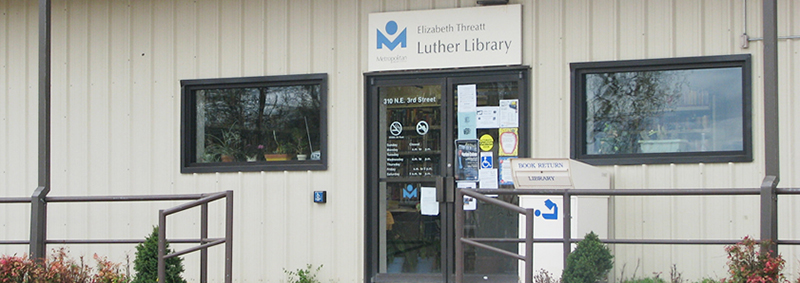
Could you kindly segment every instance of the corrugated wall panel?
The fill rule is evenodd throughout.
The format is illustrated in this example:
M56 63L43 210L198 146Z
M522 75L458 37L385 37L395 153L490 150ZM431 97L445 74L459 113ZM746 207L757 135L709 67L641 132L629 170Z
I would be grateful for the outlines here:
M0 154L4 157L0 162L0 196L7 196L12 194L10 183L11 179L8 171L10 163L8 156L8 147L10 131L8 125L9 114L8 79L9 70L8 61L8 57L10 53L10 47L7 43L0 46L0 79L0 134L5 138L0 138ZM0 232L0 236L4 239L11 239L25 237L22 235L16 236L13 232L21 230L21 227L15 229L10 226L10 210L15 208L8 205L1 207L0 226L3 232ZM8 1L0 1L0 34L0 39L4 42L9 42L8 35L10 22ZM0 247L0 252L8 252L8 246Z
M675 44L673 19L675 11L673 7L672 1L653 0L646 2L645 20L647 29L644 36L647 43L644 48L647 57L656 58L664 58L673 56L674 50L673 45Z
M105 59L110 67L108 76L110 83L108 91L109 100L109 122L110 126L106 142L109 147L109 182L106 194L138 194L143 193L132 189L131 181L134 177L131 171L131 154L135 152L131 146L137 136L131 132L131 112L132 98L130 88L132 84L131 79L131 17L130 3L126 1L110 1L108 11L92 17L98 19L103 18L109 27L109 31L104 44L108 45L109 55ZM151 222L145 223L145 216L139 218L138 226L130 220L125 218L128 215L136 215L142 212L130 206L123 206L113 205L120 213L108 220L110 223L111 237L118 238L141 237L148 234L149 230L141 231L153 224ZM103 35L97 34L98 39L102 39Z
M797 138L800 132L797 128L800 123L800 117L794 109L799 109L800 98L800 39L783 40L779 45L779 79L781 84L779 89L781 105L781 132L782 136L781 145L781 166L782 170L781 185L797 187L800 182L800 178L795 174L784 172L797 172L800 165L800 145ZM780 209L779 214L780 224L779 236L800 239L800 225L797 220L797 215L800 215L800 197L783 197L779 203ZM800 4L795 1L783 1L779 3L778 15L779 19L797 19L800 15ZM786 271L800 278L800 247L795 246L790 248L779 248L782 253L791 252L794 256L787 259ZM780 21L778 30L780 36L800 36L800 20Z
M536 1L537 19L535 48L536 52L536 71L531 83L533 91L532 115L534 119L531 130L541 134L534 144L532 154L536 157L560 157L568 154L568 145L560 138L568 135L568 131L562 127L566 121L564 112L557 110L566 108L568 104L568 85L565 81L564 74L568 73L568 66L564 65L564 32L566 20L563 16L566 2L558 1Z
M275 0L129 1L62 0L53 2L53 195L155 194L212 192L231 189L236 191L235 279L273 281L283 278L283 270L302 267L307 263L324 265L321 278L360 283L363 272L363 73L366 69L367 16L370 12L475 6L474 1L385 1L353 0L331 2ZM569 62L753 53L753 125L755 161L750 163L626 166L604 167L615 175L616 189L757 187L763 177L763 147L762 41L751 42L750 49L740 49L738 36L744 25L742 1L709 0L633 1L624 0L523 1L523 64L532 66L533 157L564 157L569 155ZM295 74L329 73L329 167L328 171L203 174L180 175L178 168L180 112L179 79ZM0 196L29 196L36 186L37 30L37 2L0 0L0 40L21 43L0 45L0 118ZM758 233L758 206L757 197L677 198L649 198L617 197L614 221L617 238L737 238ZM158 210L172 203L143 204L51 205L50 238L139 238L148 234ZM724 256L721 247L616 245L617 277L648 276L654 272L667 272L673 262L686 279L722 275ZM800 134L797 107L800 76L800 44L796 39L779 41L783 188L800 183L794 175L800 155L793 137ZM26 239L28 231L27 205L2 206L2 238ZM782 0L779 8L780 35L798 35L800 30L800 4ZM793 220L800 199L781 197L781 236L798 237L800 228ZM170 221L170 236L192 237L198 228L196 213L188 213ZM761 35L761 3L750 1L746 15L750 36ZM120 262L125 254L132 255L132 246L120 247L71 247L76 253L107 252ZM781 248L788 260L787 273L797 277L797 248ZM322 206L311 203L310 191L328 190L330 202ZM196 282L196 256L187 256L187 278ZM222 217L212 213L212 233L222 231ZM212 269L221 265L221 248L212 250ZM16 247L0 247L0 251L28 250ZM211 278L219 278L222 270L216 269ZM27 217L8 217L23 212Z
M3 138L0 142L0 187L0 196L29 196L37 185L36 175L30 171L37 171L37 161L29 159L36 156L36 150L26 146L32 133L28 125L37 125L36 98L25 95L31 87L36 88L36 77L31 77L28 67L36 58L37 38L32 38L27 26L37 17L36 6L18 1L0 1L0 41L11 43L0 47L0 64L2 68L0 75L0 108L0 134ZM30 214L27 206L14 204L0 208L3 215L0 236L10 240L25 240L28 234L28 222L19 220ZM28 250L26 246L0 246L0 251L6 251L10 253L23 252Z

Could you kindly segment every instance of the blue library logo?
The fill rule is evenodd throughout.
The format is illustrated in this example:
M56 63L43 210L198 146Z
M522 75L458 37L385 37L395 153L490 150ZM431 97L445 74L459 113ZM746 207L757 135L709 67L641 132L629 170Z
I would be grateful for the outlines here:
M398 35L398 24L394 21L389 21L385 26L385 35L379 28L377 31L377 49L383 49L384 46L388 48L393 51L399 44L401 48L407 48L407 38L406 34L407 28L403 28L403 29ZM387 36L387 34L390 36L397 34L394 40L390 40Z
M418 197L418 193L416 189L411 185L407 185L407 186L403 191L403 198L405 198L409 199Z

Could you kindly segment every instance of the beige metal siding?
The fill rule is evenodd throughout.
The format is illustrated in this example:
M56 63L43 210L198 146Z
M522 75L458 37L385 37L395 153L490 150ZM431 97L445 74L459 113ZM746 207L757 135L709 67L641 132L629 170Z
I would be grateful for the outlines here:
M235 190L235 280L281 282L284 270L322 263L321 279L361 283L364 263L363 74L366 70L367 16L371 12L432 9L474 6L476 1L371 1L257 0L139 1L59 0L53 2L52 196L198 193ZM534 157L569 157L570 97L569 63L574 62L753 53L753 131L754 163L611 166L603 168L614 174L615 188L751 188L759 186L764 173L762 43L754 40L746 50L739 46L745 16L742 0L597 0L527 1L523 3L523 64L532 66L532 151ZM179 174L180 79L296 74L328 73L329 170L325 171L197 174ZM0 196L29 197L37 185L37 1L0 0L0 161ZM759 207L757 197L675 198L649 198L617 197L614 221L616 238L694 238L727 239L758 234ZM142 238L156 222L156 212L175 203L132 204L50 205L49 238ZM648 276L657 271L667 274L672 263L689 279L724 276L722 246L615 246L618 277ZM800 149L795 141L800 133L800 116L792 110L800 108L800 41L779 40L782 187L797 186ZM29 206L5 205L0 208L0 238L27 239ZM779 2L779 35L800 35L800 5L795 1L783 0ZM781 196L781 237L800 238L800 225L795 224L800 199ZM199 228L197 212L180 214L170 221L169 237L194 238ZM74 255L108 254L117 262L134 256L132 246L102 246L71 246ZM761 1L748 1L747 32L753 37L761 36ZM781 248L787 259L786 274L796 278L800 272L798 248ZM220 204L212 207L212 237L224 228ZM221 277L221 247L211 251L214 283ZM187 278L197 282L197 255L187 256ZM312 190L328 190L329 204L319 205L311 203ZM26 246L0 247L1 253L27 252Z
M4 42L0 46L0 94L0 196L30 196L37 185L37 160L36 131L38 111L36 90L37 86L37 40L36 31L38 16L36 3L31 1L0 1L0 42ZM0 207L0 236L7 240L26 240L29 234L28 221L30 210L28 205L16 204ZM7 253L24 252L28 250L28 246L7 246L0 249Z

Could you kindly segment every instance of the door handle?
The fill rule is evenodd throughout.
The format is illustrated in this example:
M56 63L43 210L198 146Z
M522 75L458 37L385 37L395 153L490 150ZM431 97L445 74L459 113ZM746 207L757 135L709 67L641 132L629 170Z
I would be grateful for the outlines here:
M445 188L444 190L445 183L444 179L446 179L442 176L437 176L436 179L436 201L440 203L445 202Z
M446 177L441 176L437 176L436 180L437 202L441 203L445 202L446 203L453 203L455 200L455 181L454 177L450 176Z

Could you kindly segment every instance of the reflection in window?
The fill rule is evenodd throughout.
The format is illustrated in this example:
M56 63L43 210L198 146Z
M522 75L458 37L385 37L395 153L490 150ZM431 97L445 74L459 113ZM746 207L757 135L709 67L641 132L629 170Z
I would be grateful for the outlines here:
M587 153L592 154L602 154L705 151L734 150L742 150L741 72L740 68L721 68L719 69L610 73L591 74L586 76L587 109Z
M597 158L617 158L617 162L607 162L599 164L654 163L681 162L678 157L696 153L692 162L714 162L712 156L735 155L740 156L750 151L749 144L749 60L724 60L725 57L743 58L743 56L721 56L710 58L721 62L704 63L703 59L710 57L680 58L671 66L664 60L652 60L654 65L648 65L648 60L598 64L597 70L592 70L591 63L573 64L573 71L580 80L574 87L579 87L575 97L583 101L579 123L572 125L583 129L576 135L581 137L578 155L588 159ZM618 159L639 156L652 156L657 153L661 159L642 159L625 162ZM695 60L686 67L678 63ZM730 158L716 160L735 161Z
M323 156L324 137L323 118L324 85L322 79L293 81L288 77L278 83L260 79L268 78L274 80L282 77L263 77L261 78L243 78L241 83L214 84L215 80L184 81L185 101L191 103L192 134L184 138L191 138L191 144L186 145L186 149L192 149L185 164L201 166L235 166L237 171L278 170L292 170L292 166L299 170L311 169L301 164L319 164ZM272 169L269 165L284 164L279 168ZM211 171L229 171L224 169Z

